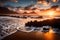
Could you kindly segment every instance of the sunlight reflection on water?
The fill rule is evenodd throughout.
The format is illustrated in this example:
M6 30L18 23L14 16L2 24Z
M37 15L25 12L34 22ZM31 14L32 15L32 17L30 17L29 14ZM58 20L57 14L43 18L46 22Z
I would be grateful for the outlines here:
M38 32L37 31L36 36L42 39L43 40L54 40L54 35L56 34L54 34L52 29L50 29L49 32L43 33L45 32Z
M51 33L48 32L44 34L44 39L47 40L54 40L54 35L55 34Z

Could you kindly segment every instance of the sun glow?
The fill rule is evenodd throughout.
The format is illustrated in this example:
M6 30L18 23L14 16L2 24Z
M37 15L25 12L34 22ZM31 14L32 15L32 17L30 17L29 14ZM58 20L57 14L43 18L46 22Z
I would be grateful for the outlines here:
M53 17L55 16L55 11L48 11L47 14L48 16Z

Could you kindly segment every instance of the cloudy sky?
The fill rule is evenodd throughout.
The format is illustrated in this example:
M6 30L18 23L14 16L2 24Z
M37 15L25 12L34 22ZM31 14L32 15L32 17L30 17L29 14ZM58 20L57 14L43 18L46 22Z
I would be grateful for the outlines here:
M0 6L5 5L3 6L8 6L17 7L22 6L23 7L33 4L33 5L36 4L37 0L0 0Z
M8 7L6 6L17 7L21 7L19 6L24 7L34 4L32 5L39 5L41 7L49 7L53 5L60 5L60 0L0 0L0 6L4 6Z

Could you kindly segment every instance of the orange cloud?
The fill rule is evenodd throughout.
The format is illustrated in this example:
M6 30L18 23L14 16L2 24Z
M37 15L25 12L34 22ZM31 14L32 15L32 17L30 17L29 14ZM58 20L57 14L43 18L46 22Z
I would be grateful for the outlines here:
M51 0L54 2L58 2L58 0Z
M49 6L51 4L49 3L45 0L38 0L37 4L42 4L44 6Z

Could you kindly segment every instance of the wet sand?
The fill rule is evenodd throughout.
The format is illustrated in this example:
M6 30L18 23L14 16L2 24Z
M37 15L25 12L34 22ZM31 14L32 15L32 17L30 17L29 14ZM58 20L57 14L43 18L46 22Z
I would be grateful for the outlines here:
M45 33L35 32L26 33L19 31L17 31L17 32L13 34L8 36L1 40L60 40L60 34L49 33Z

